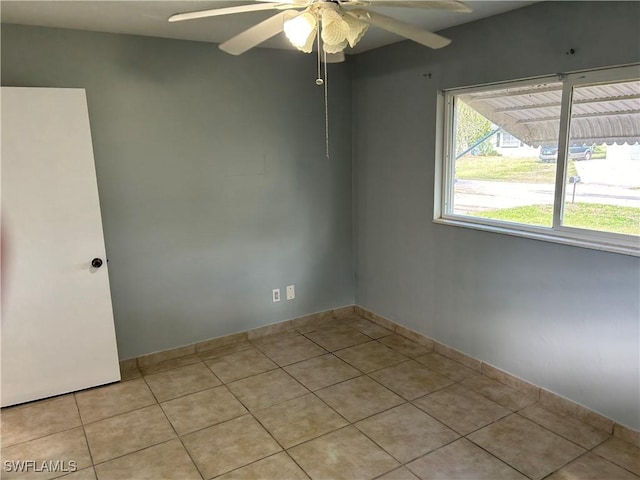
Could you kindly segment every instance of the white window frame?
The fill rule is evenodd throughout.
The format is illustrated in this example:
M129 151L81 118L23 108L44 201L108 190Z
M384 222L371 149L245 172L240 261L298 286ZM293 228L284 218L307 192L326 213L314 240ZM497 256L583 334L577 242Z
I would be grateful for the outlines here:
M567 170L569 134L573 88L578 86L638 79L640 75L639 65L628 66L548 76L523 80L438 91L437 108L438 114L436 132L436 154L434 218L435 223L469 228L510 235L636 256L640 256L640 237L637 236L584 229L562 225L566 184L565 179ZM555 189L552 227L535 226L453 213L453 202L455 173L455 155L453 143L455 97L461 94L515 87L557 82L563 82Z

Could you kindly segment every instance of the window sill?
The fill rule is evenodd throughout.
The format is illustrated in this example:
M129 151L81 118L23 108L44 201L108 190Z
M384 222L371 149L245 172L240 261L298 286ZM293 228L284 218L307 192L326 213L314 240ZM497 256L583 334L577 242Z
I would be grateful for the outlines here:
M610 243L601 239L592 238L586 234L574 234L567 232L551 231L545 228L540 228L532 226L524 226L521 228L515 228L508 225L487 224L467 221L463 218L437 218L432 221L437 224L468 228L489 232L537 240L614 253L638 257L640 257L640 242L634 245L625 243Z

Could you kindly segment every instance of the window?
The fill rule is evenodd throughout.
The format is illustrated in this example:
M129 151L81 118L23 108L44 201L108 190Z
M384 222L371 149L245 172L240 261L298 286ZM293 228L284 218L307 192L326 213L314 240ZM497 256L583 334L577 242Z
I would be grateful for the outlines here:
M437 175L435 221L450 224L636 255L640 255L640 67L634 66L544 78L498 85L464 88L441 92L440 115L443 126Z
M509 148L515 148L523 146L523 143L515 137L509 133L504 131L497 133L497 140L496 144L498 147Z

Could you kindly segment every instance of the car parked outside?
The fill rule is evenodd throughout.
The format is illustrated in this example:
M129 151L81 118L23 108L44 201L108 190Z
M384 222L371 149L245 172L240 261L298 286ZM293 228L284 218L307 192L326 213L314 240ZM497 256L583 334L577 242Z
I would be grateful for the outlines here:
M569 149L569 158L576 160L590 160L593 155L593 146L583 145L572 145ZM552 146L546 145L541 147L539 157L542 162L553 162L557 161L558 150L558 146Z

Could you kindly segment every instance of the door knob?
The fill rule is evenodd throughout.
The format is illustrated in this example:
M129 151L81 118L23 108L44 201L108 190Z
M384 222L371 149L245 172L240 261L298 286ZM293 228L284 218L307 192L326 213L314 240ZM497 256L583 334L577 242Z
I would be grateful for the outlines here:
M96 269L101 267L103 265L103 261L99 258L94 258L91 262L92 267L96 268Z

